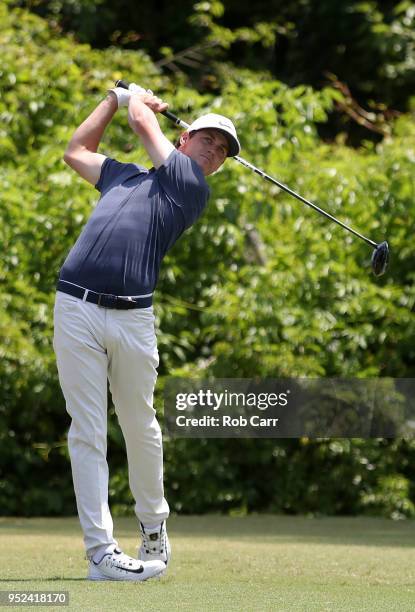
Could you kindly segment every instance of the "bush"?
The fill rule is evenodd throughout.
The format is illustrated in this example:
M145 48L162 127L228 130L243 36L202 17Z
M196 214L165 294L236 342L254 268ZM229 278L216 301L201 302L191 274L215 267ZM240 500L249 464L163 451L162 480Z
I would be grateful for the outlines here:
M393 259L389 274L378 281L369 275L369 250L231 160L211 181L212 197L207 212L166 257L156 304L161 361L157 405L162 413L161 393L165 376L170 374L200 377L377 376L412 376L414 321L414 280L412 175L415 156L415 125L411 116L401 116L390 138L378 146L351 150L339 144L329 146L318 139L316 123L324 122L337 94L329 89L317 93L307 87L290 88L263 75L235 69L219 96L202 95L164 79L145 53L111 50L97 51L54 33L42 19L4 4L0 6L0 44L4 51L0 79L0 113L5 129L0 130L0 147L2 192L0 242L3 255L0 265L0 513L29 515L74 513L75 509L65 438L69 422L59 386L52 346L53 293L59 269L98 196L63 164L62 153L72 132L117 78L130 74L171 100L171 106L186 118L208 109L233 116L244 144L244 155L376 239L390 238ZM181 512L245 512L256 511L345 513L372 512L394 516L413 516L413 442L374 440L166 440L166 487L172 509ZM130 503L123 443L114 416L110 413L111 498L117 511L125 513ZM143 154L120 112L106 134L102 150L126 161L143 159ZM176 129L166 125L166 133L173 139Z

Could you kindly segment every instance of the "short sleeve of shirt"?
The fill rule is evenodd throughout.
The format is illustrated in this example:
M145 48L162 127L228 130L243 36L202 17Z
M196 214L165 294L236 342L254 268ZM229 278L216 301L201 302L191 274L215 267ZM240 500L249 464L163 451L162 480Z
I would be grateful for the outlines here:
M107 157L102 164L100 177L95 186L96 189L103 194L117 184L119 184L129 177L147 171L144 167L131 163L121 163L114 159Z
M209 197L209 189L202 171L198 164L188 156L174 149L164 164L157 171L159 182L163 189L169 196L174 205L173 213L181 216L184 223L184 229L188 228L196 221L203 211Z

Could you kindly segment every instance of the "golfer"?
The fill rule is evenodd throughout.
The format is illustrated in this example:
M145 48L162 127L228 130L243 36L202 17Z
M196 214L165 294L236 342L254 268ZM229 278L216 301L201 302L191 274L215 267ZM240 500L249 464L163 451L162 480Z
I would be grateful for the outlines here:
M240 147L234 126L228 118L215 114L200 116L181 136L176 148L162 133L155 114L165 110L168 105L151 93L131 85L129 90L115 87L76 130L64 155L65 162L101 193L99 201L60 270L54 312L54 345L60 382L71 420L68 442L76 500L89 566L88 579L142 581L164 572L171 556L166 528L169 506L164 497L162 439L153 404L153 395L159 361L154 327L153 298L162 259L184 231L198 219L207 204L209 192L205 177L215 172L228 157L239 153ZM107 379L126 447L130 488L135 500L135 511L141 531L141 544L137 560L123 553L113 535L113 523L108 503L107 424ZM139 137L153 164L151 170L133 163L122 163L97 152L103 134L118 108L127 105L129 125Z

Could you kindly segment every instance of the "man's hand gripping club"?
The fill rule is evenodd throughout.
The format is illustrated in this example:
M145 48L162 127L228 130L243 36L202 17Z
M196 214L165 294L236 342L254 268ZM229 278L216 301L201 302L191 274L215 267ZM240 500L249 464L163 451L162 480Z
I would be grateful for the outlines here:
M130 83L128 89L121 87L116 87L108 90L114 94L117 100L118 108L129 106L129 103L132 96L138 95L140 100L154 112L162 112L168 108L168 104L162 101L159 97L155 96L151 90L143 88L135 83Z

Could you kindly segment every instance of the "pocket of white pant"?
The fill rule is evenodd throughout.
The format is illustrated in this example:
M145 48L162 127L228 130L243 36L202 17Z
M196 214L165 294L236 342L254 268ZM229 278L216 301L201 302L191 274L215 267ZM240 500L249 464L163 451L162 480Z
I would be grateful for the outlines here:
M76 298L59 292L56 296L54 311L55 309L55 314L60 311L65 312L70 312L78 309L80 302L80 300Z

